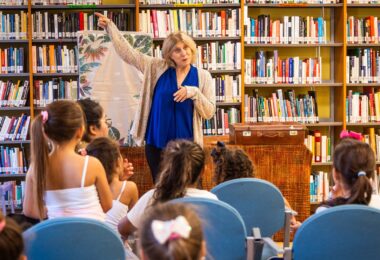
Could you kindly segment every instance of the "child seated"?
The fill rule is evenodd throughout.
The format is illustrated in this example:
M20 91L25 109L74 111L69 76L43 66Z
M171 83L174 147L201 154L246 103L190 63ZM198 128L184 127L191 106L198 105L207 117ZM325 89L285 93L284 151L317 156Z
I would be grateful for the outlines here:
M117 226L119 222L135 204L138 198L138 192L136 184L130 181L122 181L120 180L124 174L123 167L123 159L120 153L119 146L117 143L106 137L100 137L95 139L90 143L87 146L86 150L88 155L95 157L101 162L106 172L108 184L109 184L113 195L113 202L112 207L106 214L106 223L118 233Z
M82 155L86 154L85 149L90 142L96 138L101 137L108 137L111 126L110 119L107 118L103 108L99 103L93 100L87 98L76 101L82 109L85 116L85 130L83 134L81 142L77 145L76 150ZM125 157L124 162L124 174L121 180L126 180L133 175L133 165Z
M3 260L25 260L27 259L24 253L24 245L21 228L11 219L6 217L2 215L0 210L0 258Z
M344 130L341 134L342 139L333 152L333 167L332 172L334 183L335 184L329 199L321 204L321 206L317 208L316 213L321 212L331 207L348 204L357 204L368 205L376 208L380 208L380 201L378 195L372 195L373 190L370 180L374 175L376 163L375 162L375 154L369 145L361 141L361 134L353 133L349 135ZM301 224L301 223L292 227L297 230Z
M23 204L24 214L29 217L41 219L46 217L53 218L66 216L91 218L104 221L105 213L112 207L112 195L108 185L104 169L98 159L91 157L78 155L74 149L81 139L84 131L84 116L79 105L72 101L60 100L50 104L39 115L34 118L31 129L31 162L26 179L25 195Z
M139 199L134 207L128 213L126 217L121 220L118 226L120 233L124 236L131 235L134 231L140 227L141 219L148 207L177 198L186 197L200 197L214 199L218 199L215 195L205 190L201 190L196 188L205 164L205 155L203 149L196 143L186 140L176 140L168 143L163 153L159 178L155 188L147 192Z
M214 175L213 180L217 185L223 182L239 178L255 178L254 167L252 162L248 156L243 150L239 148L235 149L231 149L227 148L223 142L217 142L217 146L213 150L211 154L215 167ZM290 204L284 196L284 201L286 209L292 210ZM299 223L293 214L291 220L292 225Z
M368 205L376 208L380 208L378 196L372 194L372 186L370 180L374 175L376 165L374 152L369 145L361 141L351 138L344 138L336 147L333 154L333 178L335 186L331 194L331 198L327 201L323 202L321 206L317 208L316 213L320 212L330 207L347 204L359 204Z
M156 205L148 210L142 222L139 232L139 240L141 256L141 260L149 260L158 259L162 260L181 259L195 259L193 260L205 259L206 252L206 248L200 220L197 215L188 205L165 203Z

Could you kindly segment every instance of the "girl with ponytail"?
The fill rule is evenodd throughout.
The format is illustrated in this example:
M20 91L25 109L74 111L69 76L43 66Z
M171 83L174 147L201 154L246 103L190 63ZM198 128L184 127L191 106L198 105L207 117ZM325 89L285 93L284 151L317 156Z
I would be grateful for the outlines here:
M62 100L51 103L33 121L31 129L31 164L26 177L26 188L23 209L26 216L39 219L71 216L92 218L104 221L105 214L112 206L112 195L107 182L105 171L98 159L87 156L82 156L76 153L75 148L80 141L84 132L84 118L81 107L75 102Z
M372 187L370 179L373 178L375 170L375 154L369 145L356 139L356 138L349 137L343 139L336 147L333 156L333 177L335 185L332 192L330 200L327 201L316 210L319 212L329 207L346 204L360 204L372 206L380 208L380 203L376 202L378 200L378 196L372 194Z
M215 195L205 190L196 189L205 164L205 155L203 149L197 144L193 142L185 140L177 140L175 141L170 141L164 150L159 173L159 178L155 188L149 191L142 196L126 217L121 220L119 224L119 231L123 236L127 236L131 234L140 227L141 219L147 207L165 202L174 199L184 197L200 197L212 199L218 199Z

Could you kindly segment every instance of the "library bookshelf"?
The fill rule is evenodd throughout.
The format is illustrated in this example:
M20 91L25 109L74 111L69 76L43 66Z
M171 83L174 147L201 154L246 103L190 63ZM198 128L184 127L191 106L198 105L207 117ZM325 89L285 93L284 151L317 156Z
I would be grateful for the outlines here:
M10 36L0 32L0 49L23 48L23 71L0 71L0 80L22 86L28 80L28 92L25 98L25 104L15 106L1 105L1 117L16 117L29 116L31 120L43 107L46 102L36 102L37 96L41 95L36 85L52 84L75 85L79 80L75 62L68 68L55 69L47 68L51 64L36 65L36 53L45 53L59 48L75 51L76 40L73 34L55 36L53 26L43 21L69 17L65 25L77 19L87 19L87 28L72 26L72 32L83 29L96 29L96 23L92 14L96 11L104 11L117 17L123 30L152 32L155 56L160 56L160 46L169 31L165 28L186 30L194 39L198 46L198 66L209 69L216 83L218 115L209 122L205 122L205 135L228 135L228 123L235 122L300 120L311 130L308 144L315 156L315 134L320 135L325 147L320 159L314 158L313 169L317 172L329 172L331 168L331 153L342 129L364 132L377 152L377 160L380 161L379 148L379 112L375 103L375 113L364 117L352 107L372 93L375 97L379 91L380 67L377 63L380 46L378 28L376 21L380 3L357 3L350 0L301 3L287 1L274 3L258 1L199 1L192 3L169 1L147 1L103 0L101 4L82 4L82 1L62 0L52 1L57 4L36 4L41 0L20 0L0 1L0 14L19 14L20 34ZM24 140L2 140L0 146L25 150L24 158L30 158L28 134ZM281 92L285 104L289 103L280 114L270 107ZM177 22L169 24L151 20L164 17L169 22L176 15ZM288 27L286 38L282 39L280 27L284 36L285 20ZM303 109L296 110L301 98L306 105ZM213 56L216 49L225 55ZM365 67L366 74L356 67L360 65ZM261 31L254 29L256 24L260 23ZM7 174L1 174L0 178L10 179ZM369 59L368 66L363 65L365 58ZM18 176L24 176L25 171L20 171ZM294 71L289 74L290 63ZM58 4L67 2L80 4ZM78 96L70 95L73 100ZM60 21L57 26L64 26ZM305 72L301 66L306 66ZM298 74L294 73L296 66Z

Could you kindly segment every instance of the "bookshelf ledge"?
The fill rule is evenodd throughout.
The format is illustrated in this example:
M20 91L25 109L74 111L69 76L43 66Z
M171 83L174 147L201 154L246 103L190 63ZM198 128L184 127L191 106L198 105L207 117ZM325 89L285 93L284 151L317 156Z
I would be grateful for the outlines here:
M332 164L332 162L314 162L313 161L312 166L331 166Z
M183 9L190 8L204 8L204 9L208 8L213 9L218 8L240 8L240 4L238 3L229 3L209 4L204 4L200 3L198 4L141 4L139 5L139 9L170 9L179 8Z
M0 107L0 110L3 111L30 111L30 107L28 106L24 106L22 107Z
M0 181L3 181L4 179L9 180L7 179L11 180L15 180L13 179L18 178L24 179L26 177L26 173L20 174L6 174L2 173L1 175L0 173Z
M60 10L64 9L68 10L95 9L99 10L106 9L132 9L136 8L136 5L134 4L113 5L93 5L87 4L85 5L32 5L32 10Z
M318 83L300 84L288 84L284 83L272 84L245 84L245 87L253 88L260 87L260 88L267 87L341 87L344 85L341 83L336 83L330 82L332 83L326 82L322 82L324 83Z
M30 140L24 140L26 141L20 140L16 140L12 141L11 140L7 141L0 141L0 145L4 145L17 144L30 144Z
M282 43L276 44L272 44L268 43L268 44L263 43L259 43L247 44L246 42L245 47L257 47L264 48L264 47L268 48L273 47L273 48L282 47L292 48L306 47L310 48L317 47L342 47L343 45L343 43L309 43L289 44L280 44Z
M65 77L63 76L70 77L77 77L80 75L77 73L34 73L33 75L36 77Z
M255 7L274 8L317 8L330 7L332 8L343 7L343 3L333 4L312 4L302 3L298 4L292 3L285 4L287 3L281 4L254 4L250 3L252 4L247 4L248 7Z
M345 125L350 126L380 126L380 122L370 122L366 123L348 123Z
M29 77L29 73L0 73L0 77Z
M233 40L240 41L242 37L238 36L224 37L220 36L209 36L205 37L193 37L193 40L197 42L201 42L216 41L235 41ZM153 41L158 42L163 41L166 39L164 38L153 38Z

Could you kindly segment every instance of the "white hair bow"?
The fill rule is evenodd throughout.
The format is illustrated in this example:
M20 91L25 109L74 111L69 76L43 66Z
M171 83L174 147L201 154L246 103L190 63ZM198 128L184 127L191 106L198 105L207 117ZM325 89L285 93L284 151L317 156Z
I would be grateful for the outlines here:
M182 238L187 238L190 236L191 228L187 220L184 216L179 216L175 218L177 219L167 221L153 220L151 225L152 231L154 236L160 244L164 244L167 241L171 239Z

